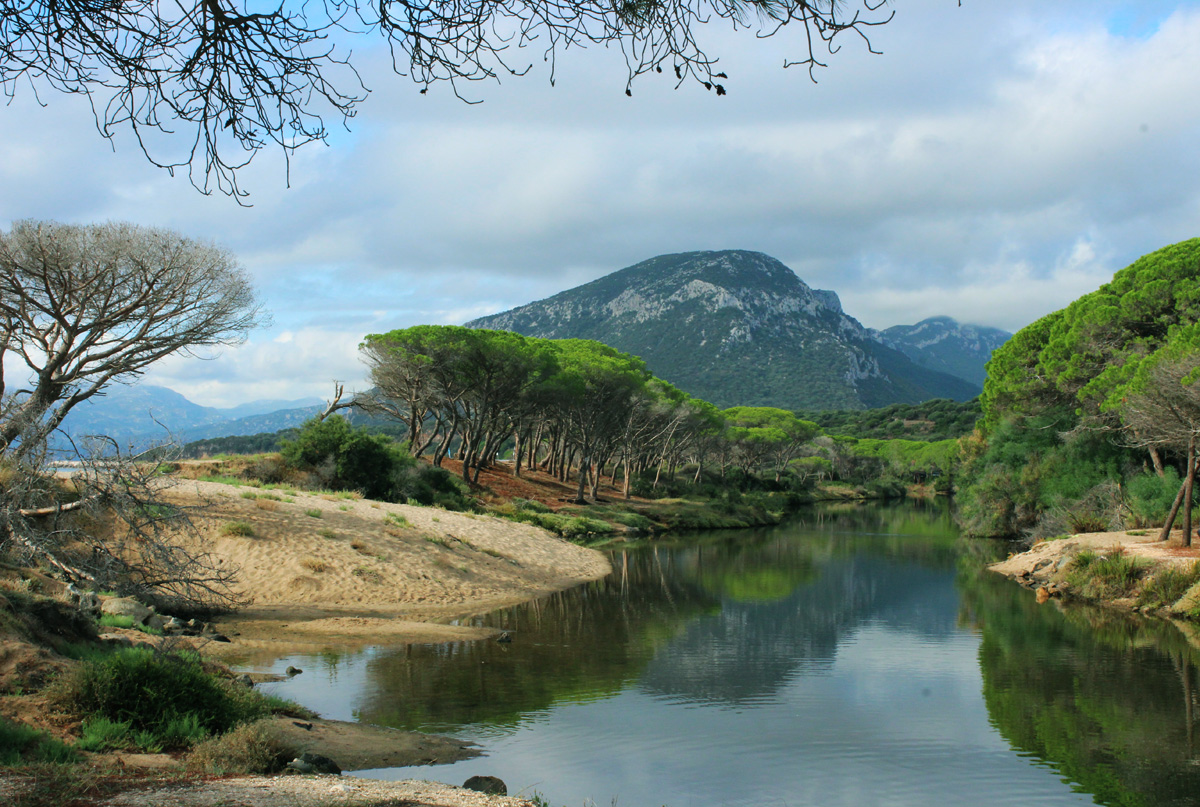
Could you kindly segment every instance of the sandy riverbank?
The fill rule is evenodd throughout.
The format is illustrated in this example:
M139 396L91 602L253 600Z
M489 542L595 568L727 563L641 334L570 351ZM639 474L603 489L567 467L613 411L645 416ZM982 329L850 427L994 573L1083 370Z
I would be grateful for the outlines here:
M1029 549L990 566L990 570L1006 575L1034 591L1040 602L1055 597L1076 595L1066 583L1066 571L1072 557L1083 549L1101 553L1119 552L1146 560L1153 570L1168 565L1190 565L1200 561L1200 546L1183 547L1181 531L1176 530L1167 541L1158 541L1158 530L1138 530L1119 532L1083 533L1037 543ZM1136 604L1134 600L1126 598L1100 603L1109 606L1132 609ZM1185 598L1190 604L1195 597L1190 591Z
M233 593L246 604L237 613L216 622L231 642L201 641L201 651L235 665L261 665L281 656L368 645L487 640L495 631L448 624L606 576L612 570L604 554L569 543L537 527L487 516L277 489L179 479L164 495L191 509L199 533L192 548L209 552L237 573ZM159 784L135 776L119 794L93 800L95 804L279 807L298 805L426 805L430 807L532 807L527 799L497 797L424 781L384 782L345 777L313 776L212 778L183 777L176 771ZM452 739L335 721L278 719L279 730L301 748L332 757L347 769L434 764L487 752ZM165 755L123 755L121 760L98 761L125 770L178 770L178 762ZM21 800L35 783L0 775L0 796ZM28 705L23 698L8 697L0 705L15 720ZM122 634L140 641L152 638L127 629Z
M493 632L447 623L535 598L607 575L612 570L604 554L568 542L534 526L481 515L325 495L182 480L168 493L173 501L205 507L196 514L201 546L238 570L234 592L249 604L219 624L233 642L205 646L205 652L242 663L260 663L282 655L376 643L398 644L484 639ZM249 524L249 535L230 534L229 524Z

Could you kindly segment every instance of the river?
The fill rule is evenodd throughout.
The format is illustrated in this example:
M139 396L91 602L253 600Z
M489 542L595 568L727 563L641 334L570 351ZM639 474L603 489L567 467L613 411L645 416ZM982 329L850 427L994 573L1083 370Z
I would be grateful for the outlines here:
M270 687L330 717L447 734L480 743L488 756L451 765L361 772L375 778L425 778L458 784L476 773L500 776L514 793L537 794L553 807L620 804L630 807L905 805L1200 805L1200 767L1193 734L1197 651L1173 624L1079 606L1037 605L1031 593L983 568L1007 549L1002 544L960 538L945 507L911 503L897 506L843 506L812 510L776 528L692 536L612 553L614 572L609 578L476 620L510 631L514 641L370 648L359 653L285 657L270 668L302 667L305 674Z

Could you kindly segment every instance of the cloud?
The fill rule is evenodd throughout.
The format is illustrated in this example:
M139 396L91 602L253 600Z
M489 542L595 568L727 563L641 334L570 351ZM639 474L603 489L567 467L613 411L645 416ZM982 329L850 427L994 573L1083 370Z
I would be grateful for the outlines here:
M872 33L878 57L849 39L812 84L804 72L779 68L803 43L797 39L757 40L710 25L704 32L730 76L726 98L658 76L643 77L626 98L620 53L600 49L562 54L554 88L534 51L532 76L463 88L479 105L463 105L443 86L422 97L411 83L384 74L379 47L360 50L365 80L375 91L348 133L296 154L288 177L280 154L261 153L245 177L253 208L197 194L185 181L149 166L129 139L118 137L115 151L95 134L81 99L53 97L43 110L24 92L0 113L0 222L27 217L82 221L124 219L173 228L232 247L255 279L278 325L216 361L160 374L203 394L226 398L321 394L328 379L357 373L354 348L364 334L425 322L455 322L539 299L660 253L745 247L782 259L812 286L837 290L850 313L879 328L937 314L1014 329L1090 290L1145 252L1197 234L1200 109L1181 100L1200 96L1200 13L1192 2L1147 16L1138 4L1119 2L964 4L917 0L897 7L895 20ZM271 341L286 330L294 336L285 346Z

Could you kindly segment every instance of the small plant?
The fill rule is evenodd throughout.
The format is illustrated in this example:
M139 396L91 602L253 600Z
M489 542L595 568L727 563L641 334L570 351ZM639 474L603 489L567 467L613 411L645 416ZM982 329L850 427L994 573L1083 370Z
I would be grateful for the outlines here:
M229 536L246 537L252 537L255 535L252 525L244 521L232 521L224 524L220 529L221 534Z
M305 510L305 515L312 518L322 518L323 514L321 510L316 508L312 508Z
M401 514L393 513L390 512L385 514L384 520L403 528L408 528L412 526L406 517Z
M278 510L279 505L278 501L273 500L261 497L258 497L255 502L255 506L259 509L266 511L273 512Z
M332 540L337 537L336 533L331 529L327 528L323 528L318 531L318 535L323 538Z
M343 504L338 506L338 510L341 511L349 511L351 506Z
M451 545L447 538L439 535L427 534L423 536L427 542L435 544L445 548L450 548Z
M242 491L240 495L242 499L247 499L251 500L256 499L260 496L256 491Z
M369 583L378 584L382 582L382 577L378 571L365 567L360 566L353 569L351 574Z

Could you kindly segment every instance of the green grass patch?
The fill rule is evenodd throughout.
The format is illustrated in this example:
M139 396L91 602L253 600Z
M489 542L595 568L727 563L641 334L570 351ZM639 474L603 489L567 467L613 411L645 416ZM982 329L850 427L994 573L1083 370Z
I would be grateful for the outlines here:
M250 537L254 536L254 531L252 525L244 521L228 522L222 526L220 532L224 535L244 537Z
M323 528L318 531L318 535L326 539L335 539L338 535L331 529L327 528Z
M78 762L81 758L77 750L46 734L29 726L12 722L0 717L0 767L43 763L58 764L69 764Z
M240 495L242 499L247 499L252 500L258 498L260 494L255 491L242 491Z
M390 522L399 527L405 528L409 528L412 526L406 517L400 514L388 512L384 515L384 519L386 522Z
M1071 589L1080 596L1097 600L1125 598L1133 595L1148 569L1148 564L1143 560L1119 551L1103 554L1084 549L1076 555L1067 568L1066 581Z
M306 510L305 511L305 515L309 517L318 519L322 518L323 514L322 510L315 508L311 508Z

